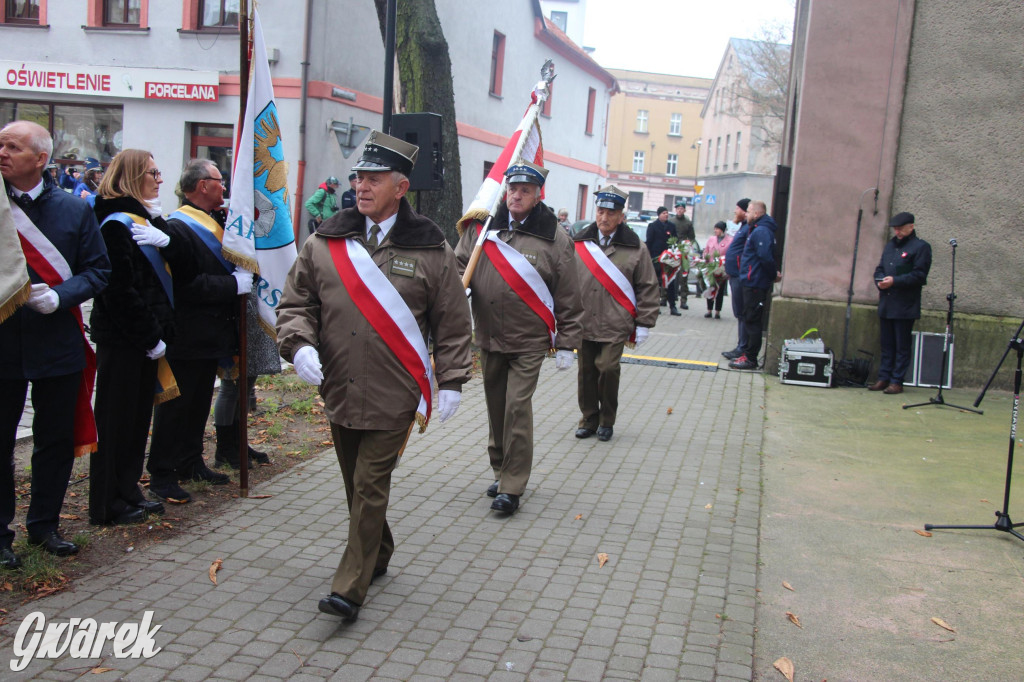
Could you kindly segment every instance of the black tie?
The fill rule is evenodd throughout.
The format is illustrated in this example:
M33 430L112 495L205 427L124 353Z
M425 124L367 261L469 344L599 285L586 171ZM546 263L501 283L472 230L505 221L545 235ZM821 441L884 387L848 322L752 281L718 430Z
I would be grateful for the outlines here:
M510 224L510 228L513 230L517 230L521 225L522 224L515 220L512 220Z
M24 209L28 209L32 206L34 202L30 195L26 193L22 193L22 194L15 196L14 199L18 205Z

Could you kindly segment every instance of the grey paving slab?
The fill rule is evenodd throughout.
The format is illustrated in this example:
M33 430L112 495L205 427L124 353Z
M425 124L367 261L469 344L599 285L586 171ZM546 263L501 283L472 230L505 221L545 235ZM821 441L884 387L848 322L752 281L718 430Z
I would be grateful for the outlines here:
M72 594L39 600L9 615L1 630L8 648L23 617L35 610L56 621L78 618L137 620L152 610L159 653L148 659L119 661L105 648L102 664L130 679L580 679L714 679L718 669L732 678L750 677L753 661L764 378L757 374L631 365L623 367L619 417L611 443L576 439L576 372L555 372L552 361L544 366L534 402L536 451L533 474L519 513L506 519L489 511L486 419L480 380L466 386L459 414L447 424L433 423L426 434L414 436L394 477L389 519L398 545L387 577L373 585L357 621L346 625L317 611L343 547L347 523L342 481L333 452L327 452L256 490L271 498L239 500L223 514L160 545L126 557L113 572L79 580ZM735 322L703 319L703 302L695 299L680 319L662 315L643 355L713 362L734 343ZM64 654L56 660L36 659L16 678L72 679L82 674L81 662ZM206 576L211 561L224 560L216 586Z

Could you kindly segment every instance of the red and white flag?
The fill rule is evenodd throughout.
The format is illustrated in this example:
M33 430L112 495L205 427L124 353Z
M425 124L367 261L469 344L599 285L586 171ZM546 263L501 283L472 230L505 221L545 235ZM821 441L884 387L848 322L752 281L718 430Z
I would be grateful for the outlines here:
M502 190L505 172L514 161L524 159L543 167L543 148L538 113L541 100L547 96L542 87L546 89L548 85L542 81L531 94L531 103L519 125L510 138L476 194L465 214L458 222L458 230L460 234L471 221L484 222L498 203L503 199ZM524 139L521 155L514 160L513 156L521 139Z

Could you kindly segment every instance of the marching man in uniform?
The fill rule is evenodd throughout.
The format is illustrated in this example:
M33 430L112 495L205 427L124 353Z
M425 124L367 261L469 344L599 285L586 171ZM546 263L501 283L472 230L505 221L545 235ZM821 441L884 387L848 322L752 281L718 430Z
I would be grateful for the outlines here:
M565 370L572 366L574 349L580 345L582 312L572 240L558 224L555 213L539 199L548 170L524 160L506 169L507 194L493 218L483 254L470 280L476 341L479 345L489 426L488 454L495 480L486 493L495 499L490 509L509 514L517 511L531 472L533 456L533 420L532 399L544 358L554 349L556 369ZM464 272L471 257L481 224L472 222L463 231L456 249L460 270Z
M395 547L386 517L392 475L415 419L424 430L432 414L431 364L426 341L431 338L438 388L437 415L442 423L455 414L461 400L461 386L471 378L470 316L454 255L439 227L413 211L405 196L419 147L373 130L356 167L357 204L326 219L304 245L289 274L277 314L278 340L282 356L292 361L300 378L321 388L345 485L349 516L348 541L331 586L331 594L319 602L319 611L347 619L355 619L372 580L385 574Z
M582 415L575 434L577 438L588 438L596 433L600 441L610 441L617 413L620 363L624 345L639 347L645 342L659 315L659 289L653 265L643 242L623 221L627 194L612 184L596 191L597 220L574 237L583 311L583 340L579 350L578 401Z

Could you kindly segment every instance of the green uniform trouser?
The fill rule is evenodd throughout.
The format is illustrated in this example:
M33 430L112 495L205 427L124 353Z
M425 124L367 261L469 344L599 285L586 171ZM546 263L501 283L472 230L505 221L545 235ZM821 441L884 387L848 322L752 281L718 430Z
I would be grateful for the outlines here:
M359 605L363 603L375 569L387 567L394 550L394 541L385 517L389 500L391 476L408 433L408 429L377 431L348 429L332 422L331 429L336 451L343 476L350 519L347 544L332 583L331 591Z
M481 350L480 354L488 419L490 427L488 453L495 479L499 481L499 493L523 495L532 469L533 450L533 421L532 398L546 353L518 354L506 354Z
M578 351L579 358L578 379L578 402L582 415L578 427L595 430L600 426L609 427L614 426L616 418L621 369L620 362L625 342L608 343L584 340Z

